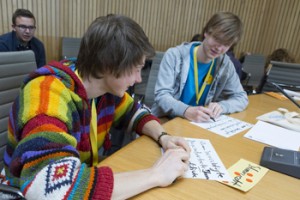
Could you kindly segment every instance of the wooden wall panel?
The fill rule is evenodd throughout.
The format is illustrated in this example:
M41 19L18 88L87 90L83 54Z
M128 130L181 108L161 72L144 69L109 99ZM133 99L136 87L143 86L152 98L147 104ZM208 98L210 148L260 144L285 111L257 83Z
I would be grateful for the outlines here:
M184 41L189 41L195 33L201 32L202 28L210 17L217 11L230 11L240 16L244 23L245 29L243 37L241 41L237 46L235 51L237 55L244 51L269 55L274 49L282 47L290 50L295 55L297 62L300 62L300 1L298 0L87 0L0 0L0 35L11 30L11 17L16 8L27 8L33 12L37 20L37 25L36 36L43 41L46 48L47 57L47 61L60 59L61 51L61 39L63 36L74 37L81 37L90 24L97 16L105 15L112 13L127 15L139 23L143 28L156 50L164 51L170 47L176 46Z

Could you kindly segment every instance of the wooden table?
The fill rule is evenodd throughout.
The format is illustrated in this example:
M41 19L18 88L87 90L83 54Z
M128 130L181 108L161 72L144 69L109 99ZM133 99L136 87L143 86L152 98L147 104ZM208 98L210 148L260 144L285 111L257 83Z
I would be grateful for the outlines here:
M270 170L256 186L246 193L240 191L215 181L211 181L200 179L180 179L171 186L164 188L155 188L136 196L131 199L151 199L155 200L160 199L168 200L175 199L223 199L248 199L281 200L285 199L289 200L300 199L300 180L274 171ZM209 139L227 169L241 158L245 159L258 164L260 160L263 149L265 145L243 137L247 130L228 138L223 137L191 124L189 121L180 118L176 118L164 124L164 128L171 134L186 137L205 139ZM117 152L99 164L100 166L107 165L111 167L114 172L118 172L136 170L151 167L161 154L158 145L151 139L145 136L142 136ZM275 110L280 107L286 108L292 111L299 111L297 107L287 100L282 101L266 95L262 94L258 95L249 96L249 107L243 112L230 115L231 116L253 124L257 123L256 117L265 113Z

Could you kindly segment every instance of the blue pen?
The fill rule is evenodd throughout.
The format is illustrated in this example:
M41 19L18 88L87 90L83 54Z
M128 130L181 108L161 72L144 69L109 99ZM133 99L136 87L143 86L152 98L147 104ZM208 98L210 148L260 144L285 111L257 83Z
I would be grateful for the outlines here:
M217 121L212 117L210 117L211 120L215 122Z

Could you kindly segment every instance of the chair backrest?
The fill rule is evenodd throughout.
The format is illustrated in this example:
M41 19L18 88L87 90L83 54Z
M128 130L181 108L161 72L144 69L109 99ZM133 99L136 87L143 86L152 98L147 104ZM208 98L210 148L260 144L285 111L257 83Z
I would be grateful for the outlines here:
M253 54L249 55L246 55L244 63L242 64L243 68L243 71L247 72L249 75L247 83L247 86L253 86L254 89L260 84L261 80L264 75L264 68L266 60L265 61L265 56L261 54Z
M272 65L267 78L267 82L263 87L263 91L278 91L277 89L270 84L268 82L273 82L281 85L284 87L290 88L294 90L299 91L300 89L300 64L298 63L288 63L275 61L271 61L271 65Z
M81 41L81 38L75 38L67 37L63 37L62 40L62 58L68 58L77 57L78 55L79 50Z
M7 141L7 131L9 111L11 107L13 102L19 93L19 89L25 77L31 72L37 69L34 53L30 50L28 51L2 52L0 52L0 171L3 167L3 157Z
M148 107L151 107L153 105L154 101L154 91L157 78L160 64L164 54L164 52L161 52L157 51L155 56L153 59L150 72L149 75L146 88L144 102Z

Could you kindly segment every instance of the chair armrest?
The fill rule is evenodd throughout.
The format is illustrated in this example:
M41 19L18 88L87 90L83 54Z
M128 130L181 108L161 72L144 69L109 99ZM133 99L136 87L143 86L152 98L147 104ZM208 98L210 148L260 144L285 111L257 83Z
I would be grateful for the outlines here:
M22 193L19 189L8 185L2 184L0 184L0 195L1 199L5 200L5 197L7 197L7 199L17 199L24 200L25 198Z

